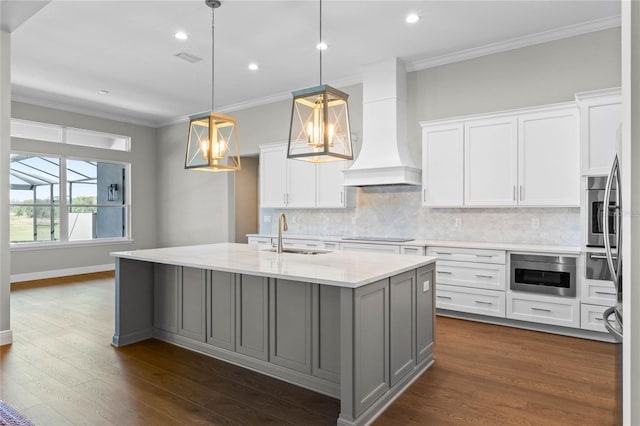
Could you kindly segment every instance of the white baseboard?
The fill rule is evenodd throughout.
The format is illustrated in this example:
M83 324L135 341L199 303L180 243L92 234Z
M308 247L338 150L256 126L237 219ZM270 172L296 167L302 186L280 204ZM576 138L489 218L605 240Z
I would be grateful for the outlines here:
M4 331L0 331L0 346L11 344L13 343L13 335L11 330L2 330Z
M75 275L99 272L115 270L115 263L111 263L109 264L88 266L45 271L29 273L15 274L11 274L10 281L13 283L19 282L52 278Z

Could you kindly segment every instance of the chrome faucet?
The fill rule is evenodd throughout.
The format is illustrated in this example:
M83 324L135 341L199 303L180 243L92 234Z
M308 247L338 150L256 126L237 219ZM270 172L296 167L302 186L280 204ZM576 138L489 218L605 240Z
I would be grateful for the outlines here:
M288 230L288 227L285 214L284 213L280 213L278 219L278 228L277 249L277 253L283 253L282 234L283 230L286 231Z

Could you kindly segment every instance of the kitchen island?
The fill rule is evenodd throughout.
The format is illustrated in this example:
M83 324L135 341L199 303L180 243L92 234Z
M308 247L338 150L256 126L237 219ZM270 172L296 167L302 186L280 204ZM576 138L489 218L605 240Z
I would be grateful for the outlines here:
M435 257L346 252L279 253L244 244L222 243L216 244L131 251L112 253L116 260L116 294L114 346L123 346L153 337L197 351L340 399L341 409L337 425L364 425L376 417L422 373L433 364Z

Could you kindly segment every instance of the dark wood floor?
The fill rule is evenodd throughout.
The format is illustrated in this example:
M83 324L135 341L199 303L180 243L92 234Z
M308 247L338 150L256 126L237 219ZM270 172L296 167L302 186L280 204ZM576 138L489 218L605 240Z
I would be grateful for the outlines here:
M77 425L278 424L307 425L334 424L339 412L339 401L153 339L116 350L110 346L114 320L114 280L112 274L105 273L13 285L11 304L14 344L0 348L0 398L27 416L37 425ZM447 318L437 317L436 364L424 374L376 421L377 425L444 425L451 424L498 425L611 425L614 421L614 345Z

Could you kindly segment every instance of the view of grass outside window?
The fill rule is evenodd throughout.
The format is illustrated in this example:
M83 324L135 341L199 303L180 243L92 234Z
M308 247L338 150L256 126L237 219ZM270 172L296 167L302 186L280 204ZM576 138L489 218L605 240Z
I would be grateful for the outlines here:
M11 243L29 243L49 241L78 241L95 240L103 238L122 238L127 236L127 209L125 194L125 173L127 169L126 164L65 158L16 152L11 154L11 164L10 237Z

